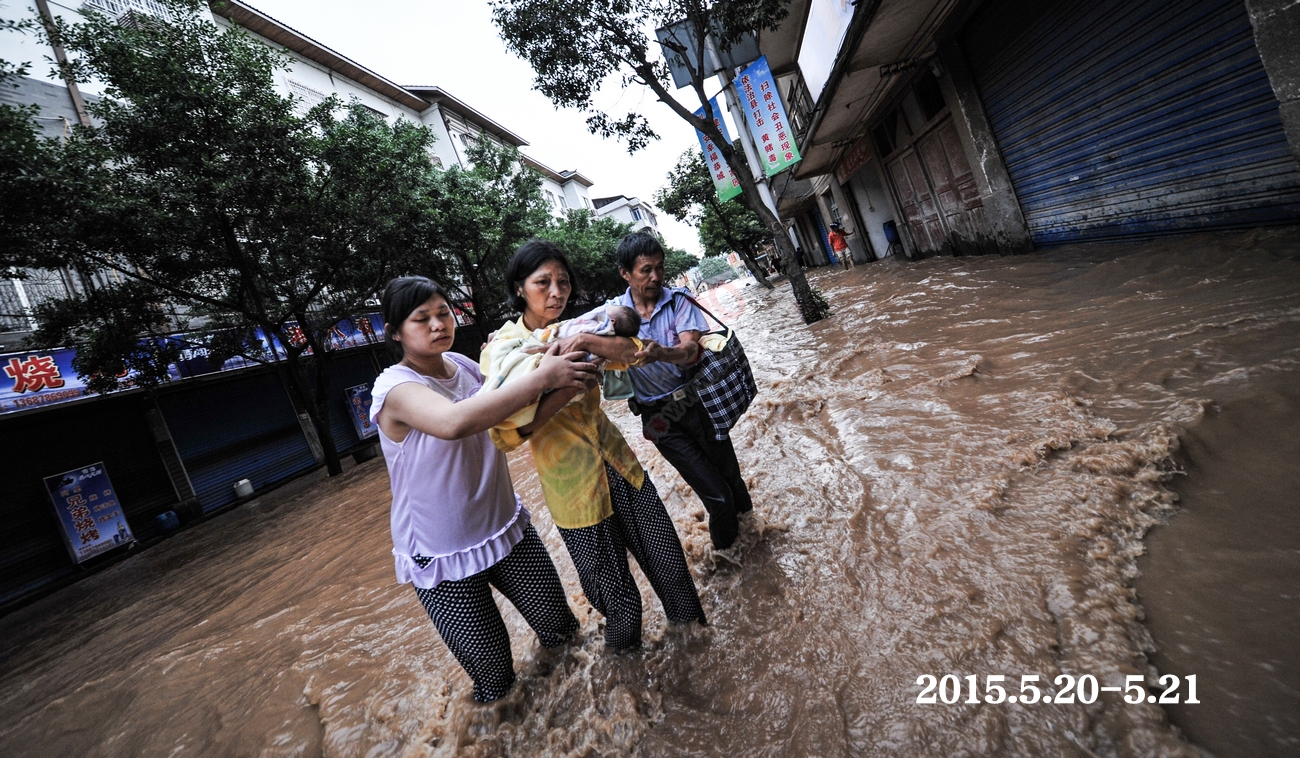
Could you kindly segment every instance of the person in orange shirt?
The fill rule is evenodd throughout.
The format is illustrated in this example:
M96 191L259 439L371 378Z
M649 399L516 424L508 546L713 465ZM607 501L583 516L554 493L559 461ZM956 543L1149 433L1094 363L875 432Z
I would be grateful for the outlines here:
M854 263L851 251L849 249L844 234L844 230L841 224L832 222L828 236L832 249L843 265L846 271L854 267Z

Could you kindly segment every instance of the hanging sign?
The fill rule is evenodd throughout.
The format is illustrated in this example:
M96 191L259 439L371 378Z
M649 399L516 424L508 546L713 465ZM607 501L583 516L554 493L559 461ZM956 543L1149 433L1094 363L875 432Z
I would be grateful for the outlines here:
M371 391L368 382L344 390L348 408L349 415L359 438L363 440L378 434L378 429L376 424L370 420L370 411L372 403Z
M733 84L747 110L746 119L767 176L771 176L793 165L802 159L790 130L785 110L765 55L743 71Z
M62 536L73 562L77 564L116 547L133 542L134 538L102 462L43 479L56 513Z
M705 162L710 172L719 199L724 202L740 195L742 190L734 174L711 139L697 129L697 134L702 148ZM708 101L714 115L714 121L725 140L730 144L731 140L715 97ZM704 118L704 108L695 111L696 116Z

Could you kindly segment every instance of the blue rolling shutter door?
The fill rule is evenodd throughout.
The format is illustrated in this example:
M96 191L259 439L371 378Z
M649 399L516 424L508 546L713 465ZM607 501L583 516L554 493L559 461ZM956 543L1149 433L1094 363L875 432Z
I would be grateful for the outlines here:
M236 499L233 484L246 477L258 489L317 466L286 392L275 373L263 371L244 375L232 380L202 382L164 396L159 401L178 450L185 464L204 512L232 503Z
M962 44L1036 245L1145 236L1168 233L1300 222L1300 172L1285 139L1275 98L1256 49L1251 26L1242 0L1101 0L1092 3L993 0L979 10L962 32Z

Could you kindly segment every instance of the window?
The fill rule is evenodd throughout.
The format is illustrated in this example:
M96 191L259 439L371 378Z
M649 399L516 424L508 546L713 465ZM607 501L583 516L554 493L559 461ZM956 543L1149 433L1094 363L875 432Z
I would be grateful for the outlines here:
M552 207L556 207L557 205L556 197L551 191L547 190L545 194L549 204Z
M566 199L562 194L558 197L560 208L567 210L569 207Z
M591 208L591 204L589 198L583 195L582 200L584 207L590 210Z
M642 220L642 215L639 207L632 206L630 210L632 215L633 219L638 221Z

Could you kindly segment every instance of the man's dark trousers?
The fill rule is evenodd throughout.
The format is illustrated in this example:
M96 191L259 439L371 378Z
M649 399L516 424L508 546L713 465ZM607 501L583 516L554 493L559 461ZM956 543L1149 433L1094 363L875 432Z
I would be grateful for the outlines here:
M713 430L702 405L697 400L677 421L668 423L667 428L656 436L651 430L651 422L663 411L662 407L644 409L642 417L644 435L653 441L660 452L700 497L709 515L711 536L715 549L726 549L734 543L739 529L737 514L752 511L752 500L740 471L734 448L730 440L719 441L714 438Z

